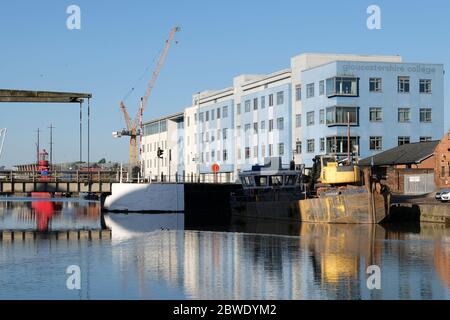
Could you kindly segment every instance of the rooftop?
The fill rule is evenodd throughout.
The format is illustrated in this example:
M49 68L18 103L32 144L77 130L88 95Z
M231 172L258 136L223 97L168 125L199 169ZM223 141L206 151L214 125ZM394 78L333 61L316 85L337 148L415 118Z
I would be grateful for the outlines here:
M374 156L366 158L358 162L360 166L368 166L372 165L378 166L401 165L405 165L418 164L432 156L436 148L440 141L431 141L427 142L422 142L406 144L396 147L380 153Z

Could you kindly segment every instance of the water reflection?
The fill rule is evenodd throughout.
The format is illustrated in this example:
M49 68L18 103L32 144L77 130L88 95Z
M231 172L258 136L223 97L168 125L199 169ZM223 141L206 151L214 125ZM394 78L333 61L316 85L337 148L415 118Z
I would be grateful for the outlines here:
M41 232L66 230L89 229L97 229L101 227L101 223L100 204L97 202L93 202L76 199L42 198L0 198L0 230L17 230L19 231L32 230L42 231Z
M0 298L41 299L45 298L84 299L336 299L450 299L450 229L438 224L405 226L400 228L362 225L297 224L278 224L271 221L241 220L233 222L226 232L214 232L202 230L185 230L185 217L181 214L158 215L144 214L111 214L105 217L106 224L112 229L113 240L79 242L48 240L0 243ZM73 264L80 265L83 274L81 291L75 292L66 289L66 267ZM368 290L366 284L366 267L373 264L379 265L382 273L381 290ZM85 216L89 206L84 206Z

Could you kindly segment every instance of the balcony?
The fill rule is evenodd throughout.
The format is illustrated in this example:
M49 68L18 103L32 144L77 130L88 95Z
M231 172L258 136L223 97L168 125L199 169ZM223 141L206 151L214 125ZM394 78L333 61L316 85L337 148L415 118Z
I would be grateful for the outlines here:
M326 91L329 98L337 96L352 97L359 97L359 78L353 77L335 77L327 79Z

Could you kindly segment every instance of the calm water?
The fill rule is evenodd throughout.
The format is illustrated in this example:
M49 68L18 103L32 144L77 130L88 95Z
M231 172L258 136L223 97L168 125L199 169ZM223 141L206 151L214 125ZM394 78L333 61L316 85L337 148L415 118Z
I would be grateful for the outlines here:
M310 224L294 225L255 221L235 221L223 231L206 231L184 230L184 216L179 214L159 215L113 215L105 216L105 222L113 231L113 240L71 242L46 239L0 243L0 299L236 299L450 299L450 229L440 225L425 225L399 229L374 226ZM65 201L53 202L54 212L48 221L49 229L91 228L101 226L98 203ZM0 201L0 229L39 229L39 215L32 203L21 200L13 202ZM366 284L366 266L374 264L381 267L381 290L368 290ZM81 290L68 291L66 268L71 265L78 265L81 270Z

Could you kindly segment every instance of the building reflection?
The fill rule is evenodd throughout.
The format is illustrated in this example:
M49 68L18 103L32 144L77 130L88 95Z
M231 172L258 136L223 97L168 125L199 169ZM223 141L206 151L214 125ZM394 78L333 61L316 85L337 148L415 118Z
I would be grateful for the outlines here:
M230 228L230 232L156 230L139 240L130 252L119 245L113 255L121 270L128 270L123 279L136 277L143 297L152 296L151 282L161 280L170 288L181 288L186 298L201 299L429 299L446 293L442 291L443 283L448 289L449 243L439 242L440 246L429 245L416 246L413 241L403 241L427 237L441 238L449 229L426 230L418 228L412 231L387 229L380 226L362 225L300 224L296 226L274 226L285 231L283 235L262 234L270 229L265 221L259 227L254 220L247 231L243 222ZM381 266L382 278L382 290L368 290L366 283L367 277L366 270L369 265Z

